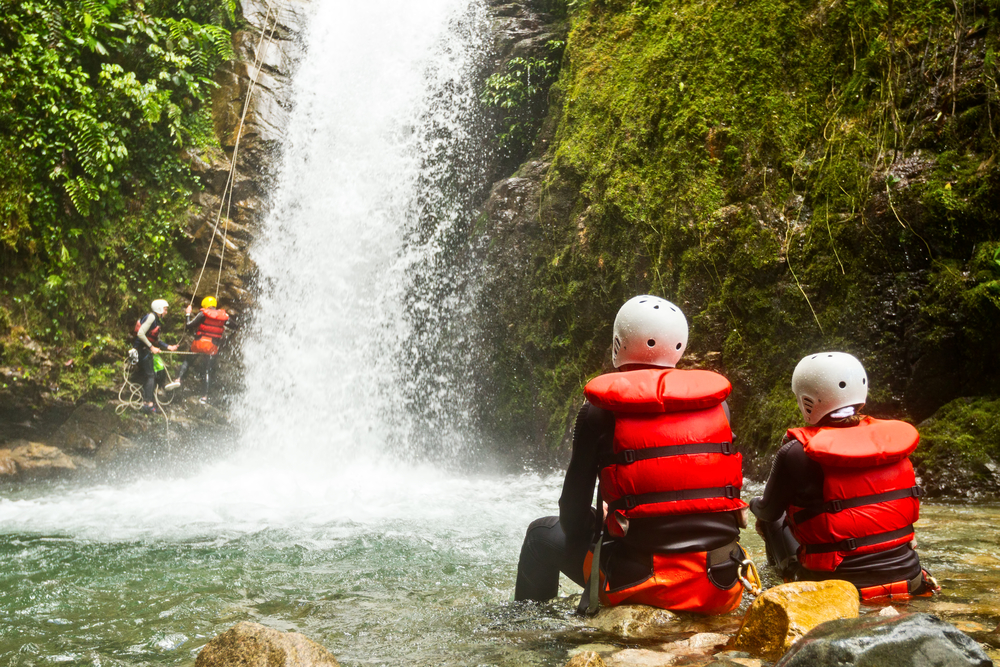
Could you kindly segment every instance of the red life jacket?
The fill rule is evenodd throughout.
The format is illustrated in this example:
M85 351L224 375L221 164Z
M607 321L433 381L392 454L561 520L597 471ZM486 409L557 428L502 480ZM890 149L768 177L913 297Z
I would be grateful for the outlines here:
M721 404L731 391L731 384L720 374L703 370L643 369L599 376L586 385L585 395L593 405L615 412L614 461L601 470L601 492L609 507L608 528L612 535L620 535L631 518L739 510L747 506L740 498L742 483L742 456L733 450L731 428Z
M229 317L225 310L213 308L202 308L200 312L204 316L204 320L199 326L196 332L196 337L207 337L213 339L220 339L223 335L225 331L225 325Z
M134 328L134 332L137 336L145 319L151 316L154 318L154 323L146 333L147 339L155 346L158 342L158 338L161 328L161 323L158 317L155 313L148 313L148 314L139 318L136 323Z
M794 535L801 545L799 559L803 566L813 571L834 571L846 556L880 552L905 544L913 538L913 524L919 517L919 497L923 492L917 485L908 455L917 447L919 436L915 428L905 422L864 417L858 425L850 427L807 427L788 430L788 435L802 443L806 454L821 465L824 475L822 503L811 507L789 506L787 515Z

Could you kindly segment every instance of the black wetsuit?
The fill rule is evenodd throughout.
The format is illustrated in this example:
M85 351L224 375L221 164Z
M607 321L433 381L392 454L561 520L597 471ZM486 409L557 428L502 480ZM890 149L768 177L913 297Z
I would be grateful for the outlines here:
M520 554L515 590L515 600L549 600L557 594L560 570L577 584L584 585L583 564L601 526L593 505L595 488L602 462L612 460L615 418L612 412L597 407L587 402L578 414L574 431L572 453L559 502L559 516L539 518L528 527ZM632 519L626 537L619 539L604 538L601 553L601 565L612 591L648 579L652 570L652 553L671 553L712 550L733 542L739 535L739 512L728 511ZM713 568L713 575L718 582L735 582L738 575L735 562Z
M787 436L775 458L762 497L751 499L750 509L760 522L772 522L771 526L761 525L760 529L766 535L778 536L783 528L786 539L791 537L789 529L784 525L787 506L807 507L822 504L824 476L822 466L806 454L801 442ZM834 572L814 571L806 569L794 559L782 574L786 579L813 581L840 579L854 583L858 588L914 579L921 571L920 561L914 549L907 543L882 552L846 556ZM824 426L850 427L857 423L854 418L824 422ZM782 547L773 544L775 538L766 539L769 553L781 552Z
M139 328L133 342L133 347L138 351L138 365L142 387L143 399L145 403L153 403L155 399L156 376L151 348L155 347L160 348L164 346L159 339L159 333L162 328L162 322L155 313L150 312L141 318L139 322Z

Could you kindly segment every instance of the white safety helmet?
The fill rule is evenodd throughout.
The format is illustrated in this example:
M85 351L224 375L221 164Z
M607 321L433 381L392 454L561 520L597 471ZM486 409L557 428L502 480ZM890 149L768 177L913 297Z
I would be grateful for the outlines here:
M791 383L800 410L806 422L810 425L815 425L828 415L844 408L863 405L866 401L868 388L866 372L859 360L850 354L839 352L824 352L807 356L800 361L794 370Z
M164 311L168 306L168 302L163 299L157 299L152 302L151 307L152 311L157 315L162 315Z
M688 338L688 326L685 316L677 306L659 297L641 294L629 300L619 310L614 323L614 334L612 359L615 369L627 364L641 364L673 368L682 357Z

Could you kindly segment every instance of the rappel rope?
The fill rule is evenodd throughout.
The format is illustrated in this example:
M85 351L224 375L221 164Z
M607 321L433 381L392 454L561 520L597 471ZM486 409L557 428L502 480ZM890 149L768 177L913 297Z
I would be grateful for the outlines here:
M230 217L233 190L239 147L247 114L249 109L251 99L261 72L264 56L270 47L279 19L268 1L266 14L262 25L262 29L256 52L254 67L254 75L250 79L250 83L241 116L236 136L230 169L211 237L204 261L189 302L189 306L193 305L195 299L206 268L222 216L223 208L226 212L225 223L220 258L220 263L215 294L219 293L221 285L221 277L224 265L226 245L228 241L228 225ZM274 16L266 48L262 48L267 26L273 12Z
M144 403L141 384L135 382L131 379L137 364L137 356L130 351L123 364L123 384L120 389L118 395L119 404L116 408L116 414L120 415L130 408L137 411L143 407ZM169 430L169 418L165 406L172 404L174 396L173 391L166 392L167 397L164 401L160 399L159 388L154 386L154 400L158 413L163 415L167 429ZM168 381L172 381L169 370L164 366Z

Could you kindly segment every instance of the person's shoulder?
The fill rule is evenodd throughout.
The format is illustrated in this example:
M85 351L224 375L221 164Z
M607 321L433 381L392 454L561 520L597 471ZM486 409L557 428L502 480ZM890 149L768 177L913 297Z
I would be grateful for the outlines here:
M578 414L577 421L577 425L592 429L600 429L614 426L615 418L613 412L599 407L587 401L586 401Z

